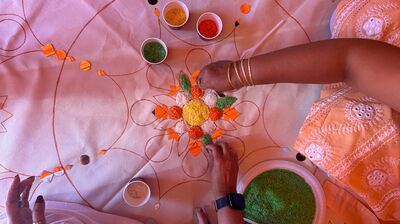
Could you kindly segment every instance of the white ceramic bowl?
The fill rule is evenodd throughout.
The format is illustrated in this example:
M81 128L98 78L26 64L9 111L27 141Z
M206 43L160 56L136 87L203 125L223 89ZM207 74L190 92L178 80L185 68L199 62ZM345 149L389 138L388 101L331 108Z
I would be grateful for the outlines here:
M196 26L197 33L198 33L200 37L206 40L211 40L217 38L221 33L223 28L223 24L221 19L217 14L210 12L206 12L201 15L197 21ZM199 30L199 24L205 20L211 20L215 22L218 30L216 35L213 37L206 37L201 34Z
M162 10L162 17L165 23L170 27L174 29L178 29L185 25L187 22L189 18L189 10L188 8L183 2L179 1L175 0L177 1L171 1L166 4L165 5ZM165 18L165 14L171 9L174 9L173 8L182 8L186 16L186 18L185 22L179 25L174 25L167 22Z
M299 165L289 161L281 160L271 160L260 163L249 170L240 180L237 187L238 192L243 193L250 182L257 176L269 170L277 169L281 169L288 170L295 173L304 178L306 182L311 188L313 192L315 198L316 206L316 211L313 223L316 224L324 223L326 212L326 201L324 192L318 180L305 168Z
M138 207L142 206L147 203L150 199L151 195L151 191L150 188L147 183L140 179L133 179L126 185L123 191L123 198L125 202L129 205L133 207ZM134 197L128 193L128 188L133 188L131 187L136 188L134 193L137 193L137 197Z
M142 58L148 63L151 64L159 64L163 62L167 57L168 53L168 49L166 45L161 39L155 38L149 38L145 40L144 40L141 46L140 50ZM159 62L156 63L148 61L145 57L144 54L143 49L144 51L144 47L147 43L151 43L149 42L157 42L161 44L164 48L166 53L164 59Z

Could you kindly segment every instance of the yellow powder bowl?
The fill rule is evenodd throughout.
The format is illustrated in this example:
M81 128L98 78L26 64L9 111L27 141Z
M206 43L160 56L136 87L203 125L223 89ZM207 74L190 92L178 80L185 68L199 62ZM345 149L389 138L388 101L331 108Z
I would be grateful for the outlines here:
M178 29L185 25L188 20L189 16L189 11L187 7L183 2L179 1L169 1L164 7L162 11L162 16L164 21L170 28L174 29Z
M203 101L198 99L194 99L187 103L183 108L183 112L182 116L186 123L192 126L199 126L207 120L209 116L209 111L208 107Z

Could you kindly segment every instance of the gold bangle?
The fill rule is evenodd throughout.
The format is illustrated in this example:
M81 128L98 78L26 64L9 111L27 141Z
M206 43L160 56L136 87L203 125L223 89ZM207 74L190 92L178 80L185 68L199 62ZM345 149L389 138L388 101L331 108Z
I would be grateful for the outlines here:
M241 77L239 72L238 71L237 67L236 62L232 63L234 64L234 68L237 76L243 87L244 85L245 87L245 85Z
M247 78L247 75L245 71L244 66L243 64L246 59L242 59L241 61L240 59L241 68L245 81L247 86L250 86L251 85Z
M248 58L248 67L249 77L251 84L251 85L255 85L254 82L251 70L251 66L250 61L251 58Z
M232 63L230 63L227 70L227 76L228 82L231 88L234 89L235 89L232 83L230 72L230 70Z

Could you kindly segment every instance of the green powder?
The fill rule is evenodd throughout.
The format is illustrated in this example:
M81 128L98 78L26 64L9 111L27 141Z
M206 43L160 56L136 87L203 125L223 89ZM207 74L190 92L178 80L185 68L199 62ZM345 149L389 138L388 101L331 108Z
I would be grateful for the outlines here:
M307 184L303 178L296 174L287 170L275 169L263 173L254 178L246 189L244 193L246 208L244 211L244 216L258 223L279 224L312 224L314 219L316 208L315 199L311 187Z
M143 49L143 55L146 60L152 63L157 63L161 61L165 58L166 55L166 51L162 44L161 44L157 42L150 42L146 44L145 45Z

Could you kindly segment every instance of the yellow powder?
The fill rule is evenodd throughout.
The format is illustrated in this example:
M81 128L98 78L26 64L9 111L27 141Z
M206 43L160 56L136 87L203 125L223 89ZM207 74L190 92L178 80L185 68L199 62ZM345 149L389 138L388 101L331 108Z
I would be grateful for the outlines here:
M204 121L208 119L209 115L209 112L208 107L202 100L196 99L195 99L186 104L183 108L183 115L182 115L184 119L189 125L193 126L197 126L201 125Z
M165 20L171 25L177 26L181 25L185 22L186 18L186 16L184 10L181 8L173 8L169 10L168 10L166 14L165 15Z

